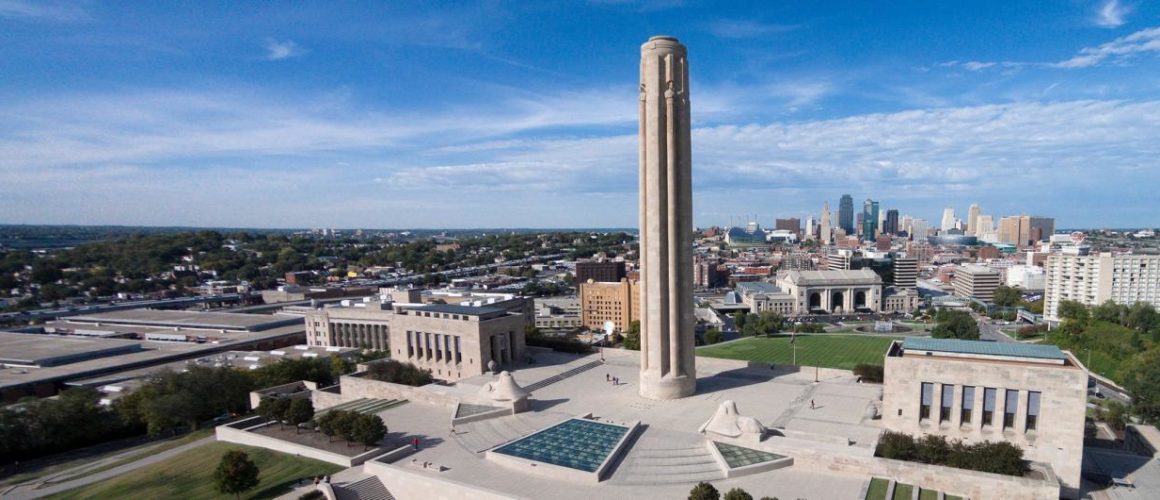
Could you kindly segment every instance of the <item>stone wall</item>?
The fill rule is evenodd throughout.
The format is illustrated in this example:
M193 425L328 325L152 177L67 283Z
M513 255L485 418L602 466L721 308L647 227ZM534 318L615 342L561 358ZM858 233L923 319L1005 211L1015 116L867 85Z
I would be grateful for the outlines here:
M374 449L355 456L347 456L268 436L226 426L219 426L214 429L218 441L235 443L263 448L279 452L311 458L346 467L352 467L363 463L384 452L380 449Z
M374 461L364 463L364 471L378 477L395 498L406 499L445 500L508 500L510 497L501 493L451 480L439 476L439 472L432 470L415 469L407 466L390 465Z
M414 402L420 402L444 407L451 411L458 402L460 398L425 390L420 387L415 387L406 385L379 381L363 377L356 374L342 375L341 380L342 393L341 397L342 401L351 401L362 398L393 399L404 399Z
M341 392L331 392L324 390L315 390L311 395L313 404L316 411L331 407L336 406L344 402Z
M782 444L775 438L762 443L759 449L793 457L794 466L807 470L822 470L864 478L881 477L922 488L975 499L1001 498L1010 500L1059 498L1061 490L1057 479L1049 466L1041 465L1036 468L1048 477L1042 480L980 472L947 467L873 457L847 455Z

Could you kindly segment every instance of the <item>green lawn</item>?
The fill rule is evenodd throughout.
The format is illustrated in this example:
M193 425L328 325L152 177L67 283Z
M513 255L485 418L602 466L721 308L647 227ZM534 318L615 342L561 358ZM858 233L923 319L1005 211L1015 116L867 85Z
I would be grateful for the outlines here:
M882 365L885 353L890 343L897 338L863 335L798 335L796 339L797 365L844 369L851 369L856 365L862 363ZM790 344L790 336L782 337L756 337L700 348L696 351L698 356L702 356L744 360L787 365L792 363L794 346Z
M913 486L906 484L897 484L896 482L893 498L893 500L910 500L913 495Z
M931 490L927 489L921 489L919 495L919 500L938 500L938 491Z
M126 454L124 458L97 466L93 466L77 473L67 476L67 480L77 479L138 460L144 457L184 445L213 434L214 430L210 428L196 431L181 436L159 441L153 441L130 448L112 451L101 454L62 462L0 479L0 488L43 478L71 469L79 468L117 454ZM40 460L48 460L54 457L48 457Z
M882 478L876 477L871 479L865 500L886 500L886 496L889 485L889 480Z
M215 442L193 449L162 462L104 481L49 497L51 499L142 498L233 498L215 492L212 475L222 455L228 450L240 449L246 452L260 470L260 482L258 486L242 498L273 498L289 491L296 480L317 475L331 474L343 469L339 466L319 461L232 443Z

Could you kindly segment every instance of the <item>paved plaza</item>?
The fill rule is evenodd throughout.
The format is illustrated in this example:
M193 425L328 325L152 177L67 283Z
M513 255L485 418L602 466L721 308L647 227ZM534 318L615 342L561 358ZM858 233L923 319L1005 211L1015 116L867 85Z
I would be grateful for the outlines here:
M697 481L711 481L721 491L740 486L756 497L769 495L784 498L859 498L868 479L793 466L728 480L705 445L707 439L696 431L727 400L735 401L741 414L754 418L787 437L766 439L788 439L849 454L871 455L881 428L872 411L881 386L857 383L850 372L834 370L816 370L778 369L738 361L697 358L698 390L694 396L675 400L654 401L638 396L639 352L605 349L602 363L600 355L577 356L554 353L537 354L536 363L512 372L518 384L534 389L529 412L459 425L452 429L450 408L416 402L380 413L392 431L421 439L421 450L391 466L443 481L461 482L513 498L681 498ZM519 471L485 459L484 451L573 417L590 413L598 419L618 423L641 422L642 428L600 484L564 482L538 473ZM432 390L470 398L495 377L483 374L446 387L428 386Z

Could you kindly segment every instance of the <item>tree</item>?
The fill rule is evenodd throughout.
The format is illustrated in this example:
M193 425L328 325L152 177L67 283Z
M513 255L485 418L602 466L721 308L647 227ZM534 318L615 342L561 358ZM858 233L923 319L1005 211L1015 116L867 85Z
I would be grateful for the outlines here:
M721 331L716 328L711 328L705 332L704 337L706 344L714 344L719 343L722 339L722 335Z
M743 329L748 318L748 314L743 311L736 311L733 316L735 328L739 331Z
M295 426L296 434L300 431L300 425L308 422L313 419L314 413L314 409L311 399L299 398L291 400L286 412L286 418L287 422Z
M1160 424L1160 348L1153 348L1141 354L1131 363L1126 371L1124 385L1132 398L1134 412L1150 424Z
M289 399L279 397L267 398L270 402L269 416L279 423L280 429L282 429L284 423L288 418L288 414L291 403Z
M1021 300L1020 290L1016 287L1011 287L1004 285L1000 285L993 291L993 296L992 303L998 306L1008 307L1018 304Z
M376 415L367 415L359 414L354 421L352 428L352 434L355 441L364 444L364 451L370 447L374 446L386 436L387 429L380 417Z
M743 489L735 487L731 489L724 495L723 500L753 500L753 497L747 492Z
M331 426L335 434L341 437L347 442L348 446L355 438L353 430L358 414L353 412L342 410L336 410L331 412L333 415Z
M1058 316L1064 319L1076 322L1082 325L1087 323L1089 316L1088 308L1080 302L1068 300L1062 300L1058 306Z
M256 487L259 483L259 469L244 451L232 450L225 453L222 457L217 468L214 473L213 477L217 491L226 494L233 494L236 498L240 498L240 494Z
M720 495L717 489L707 482L700 482L693 487L688 497L688 500L720 500Z
M1128 308L1117 304L1113 300L1109 299L1107 301L1091 309L1091 317L1098 321L1104 321L1124 325L1128 318Z
M335 411L331 411L325 413L316 419L316 424L321 432L328 437L328 442L332 442L332 439L337 433L334 425L336 413Z
M625 335L623 343L623 348L631 350L640 350L640 320L632 321L628 330Z
M940 311L937 316L938 323L931 333L933 338L945 338L971 340L977 340L980 336L977 322L974 319L970 314L964 311Z

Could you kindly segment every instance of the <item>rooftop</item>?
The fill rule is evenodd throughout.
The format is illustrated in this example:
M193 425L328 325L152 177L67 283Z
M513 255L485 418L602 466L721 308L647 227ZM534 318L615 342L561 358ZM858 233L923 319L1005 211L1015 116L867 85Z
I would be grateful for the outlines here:
M172 310L132 309L87 315L75 316L66 318L67 323L99 324L103 325L127 325L156 328L182 328L193 329L259 331L295 323L303 322L300 317L272 315L248 314L221 312L207 312Z
M803 270L791 270L787 276L790 280L794 281L800 285L818 285L848 283L853 282L872 283L876 283L880 284L882 280L875 272L869 269L864 268L856 270L821 270L817 271Z
M456 314L474 316L478 316L498 314L502 314L506 312L504 309L484 306L479 307L445 304L432 304L413 308L410 310L440 313Z
M1066 357L1058 347L1053 345L1039 345L966 340L950 339L938 339L918 337L907 337L902 344L903 351L910 350L966 355L991 356L1014 358L1028 358L1061 361L1066 361Z

